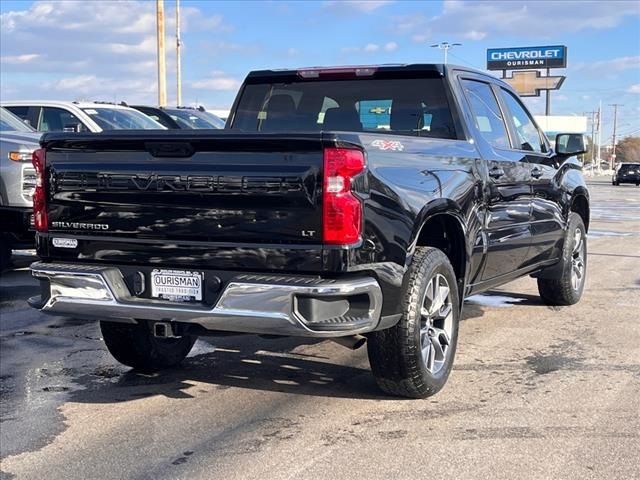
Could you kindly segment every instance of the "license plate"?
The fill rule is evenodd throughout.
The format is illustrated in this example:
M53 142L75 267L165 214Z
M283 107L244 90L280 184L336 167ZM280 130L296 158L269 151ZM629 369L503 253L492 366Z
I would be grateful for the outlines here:
M172 301L202 301L202 295L203 273L199 272L174 270L154 269L151 273L151 293L152 297L164 299Z

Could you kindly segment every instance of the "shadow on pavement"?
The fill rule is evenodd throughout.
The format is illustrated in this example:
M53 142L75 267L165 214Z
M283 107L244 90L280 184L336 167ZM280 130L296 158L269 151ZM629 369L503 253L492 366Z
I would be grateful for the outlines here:
M70 402L105 403L122 402L161 394L171 398L192 398L187 390L193 387L196 381L201 391L212 385L217 391L233 387L313 396L367 399L387 399L377 387L369 369L328 363L321 357L290 352L298 345L318 342L296 339L281 339L270 341L247 335L222 338L220 343L215 339L215 351L187 358L180 367L152 374L139 373L132 370L121 373L120 367L99 367L93 373L74 379L86 389L70 393Z
M132 370L122 371L122 367L99 367L93 372L75 379L84 389L70 393L70 401L89 403L106 403L123 402L158 395L163 395L172 398L193 398L188 391L197 381L201 390L210 386L217 390L223 390L233 387L311 396L362 399L396 400L400 398L385 395L378 389L369 367L363 368L332 363L332 356L309 355L295 350L302 345L311 345L330 341L298 338L263 339L254 335L235 335L227 337L208 337L202 344L207 345L211 342L212 351L187 358L180 367L151 374L140 373ZM479 305L465 305L462 320L484 316L484 309ZM351 355L366 356L366 346Z

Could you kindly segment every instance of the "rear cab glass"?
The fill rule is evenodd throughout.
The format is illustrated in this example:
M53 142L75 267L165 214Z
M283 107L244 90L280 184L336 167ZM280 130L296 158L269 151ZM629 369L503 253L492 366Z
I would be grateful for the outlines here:
M231 129L247 132L306 132L329 131L379 132L449 139L456 139L457 135L442 78L364 78L360 79L321 79L280 82L248 83L242 90Z
M624 164L621 164L618 170L622 173L628 173L633 172L640 173L640 163L628 163Z

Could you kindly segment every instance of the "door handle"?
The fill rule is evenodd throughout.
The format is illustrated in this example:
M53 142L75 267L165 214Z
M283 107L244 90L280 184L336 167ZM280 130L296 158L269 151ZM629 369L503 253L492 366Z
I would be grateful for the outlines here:
M500 167L495 166L489 170L489 175L491 178L498 179L503 176L505 175L505 171Z
M540 168L536 167L531 171L531 176L536 179L541 177L543 175L543 171Z

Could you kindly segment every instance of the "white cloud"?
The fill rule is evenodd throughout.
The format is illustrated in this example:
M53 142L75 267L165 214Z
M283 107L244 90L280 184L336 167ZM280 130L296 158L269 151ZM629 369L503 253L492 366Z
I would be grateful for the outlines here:
M640 83L638 84L636 84L630 85L626 91L628 93L640 94Z
M638 56L631 56L621 57L593 62L584 62L576 63L572 68L575 70L590 70L599 73L619 72L624 70L633 69L640 69L640 55Z
M1 64L20 64L29 63L41 57L41 55L37 54L23 54L19 55L1 56L0 59Z
M289 57L293 57L298 55L300 53L298 49L292 47L287 50L287 54Z
M369 43L362 47L345 47L341 49L341 53L362 53L360 52L369 53L374 53L383 50L386 52L392 52L398 49L398 43L391 41L386 43L382 46L378 44L373 43Z
M139 42L135 43L107 43L102 48L110 52L121 55L133 55L138 54L155 55L157 50L157 39L155 35L147 36Z
M479 41L483 39L488 35L486 34L488 33L475 30L470 31L464 35L464 38L467 39L474 41Z
M640 12L637 2L612 0L599 2L583 1L578 5L574 2L558 0L554 1L503 1L495 0L479 1L445 0L440 14L432 17L427 17L417 12L411 15L406 15L394 18L394 32L410 35L420 44L428 37L446 35L446 39L453 41L460 38L476 41L488 38L496 38L512 36L534 38L555 38L559 32L576 32L589 29L603 29L617 27L626 16L639 16Z
M398 45L397 43L392 41L393 42L389 42L384 45L384 50L388 52L392 52L398 49Z
M190 82L190 86L195 89L222 91L230 91L237 90L241 83L238 79L230 76L221 71L213 71L209 78L201 79L196 81Z
M43 98L78 97L108 100L116 99L139 103L155 103L157 79L156 56L155 2L130 0L120 1L48 1L35 1L29 6L10 11L3 7L0 17L0 49L3 78L0 93L4 99L37 96ZM182 28L184 32L202 29L210 36L212 44L206 47L200 44L192 47L194 52L197 48L206 49L208 56L213 52L245 52L244 46L219 40L219 34L232 30L221 15L206 15L198 8L186 5L182 8ZM175 49L171 48L174 43L175 13L165 1L168 89L171 97L176 86L170 79L175 63ZM183 97L191 94L185 77ZM223 76L217 83L219 87L228 86ZM15 81L13 75L22 77L28 80Z
M382 7L392 3L390 0L330 0L323 3L324 8L343 11L349 9L361 13L371 13Z
M98 78L94 75L81 75L74 77L69 77L58 80L53 85L53 89L61 91L71 90L77 92L86 93L99 82Z
M417 43L426 43L429 39L430 38L429 35L425 34L415 34L413 35L412 36L412 40Z
M241 53L246 54L259 52L261 48L259 45L251 44L242 44L233 42L221 41L207 41L202 43L203 46L208 56L215 55L219 55L231 53Z

